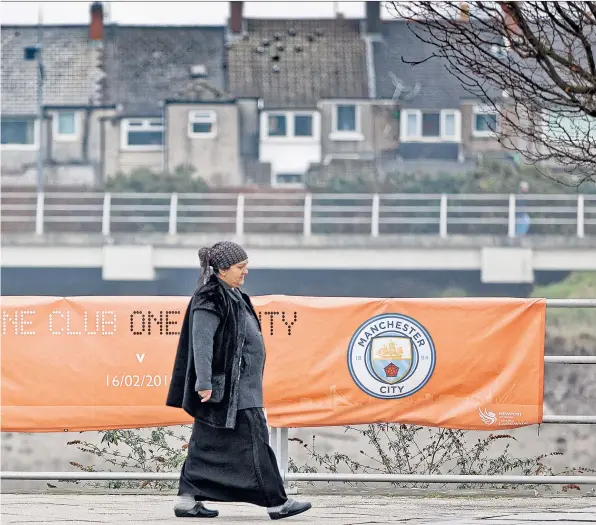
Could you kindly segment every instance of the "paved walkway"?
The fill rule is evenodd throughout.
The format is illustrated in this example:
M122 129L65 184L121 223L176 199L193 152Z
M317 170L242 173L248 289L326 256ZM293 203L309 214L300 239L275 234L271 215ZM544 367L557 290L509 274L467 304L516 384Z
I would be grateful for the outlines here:
M536 524L575 524L596 523L596 497L495 497L483 496L461 497L395 497L363 495L355 496L350 495L316 496L302 495L299 499L309 499L313 504L313 509L305 514L284 520L284 523L312 523L318 525L336 524L347 525L389 525L403 523L410 525L427 524L491 525ZM2 494L1 524L115 524L162 525L170 523L186 523L190 520L175 519L172 510L173 496L143 495ZM220 510L220 517L213 521L214 525L224 525L244 523L266 523L270 522L263 509L243 504L222 504L211 506Z

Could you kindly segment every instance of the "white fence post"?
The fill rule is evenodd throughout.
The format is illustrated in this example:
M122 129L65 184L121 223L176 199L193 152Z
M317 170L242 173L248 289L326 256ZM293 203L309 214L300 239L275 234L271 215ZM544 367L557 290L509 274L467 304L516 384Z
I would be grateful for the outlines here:
M173 236L177 235L177 224L178 202L178 193L172 193L170 200L169 219L169 235Z
M103 210L102 219L102 234L109 237L111 229L111 193L105 193L104 196Z
M303 230L303 235L309 237L307 236L311 236L312 230L312 194L308 192L305 196L304 207Z
M584 195L578 195L577 206L577 235L579 238L583 238L585 234L584 228L585 222L585 216L584 212L585 208L584 203Z
M236 224L236 235L241 237L244 233L244 212L245 198L244 194L239 194L237 198Z
M36 212L35 231L36 235L43 235L44 231L44 206L45 196L43 192L39 192L37 195Z
M279 428L271 427L271 438L279 470L282 478L286 487L288 483L286 479L288 471L288 466L289 462L288 455L288 428Z
M448 200L447 194L442 194L440 201L440 225L439 223L440 231L440 237L444 238L447 237L448 230L447 225Z
M371 229L371 234L374 238L379 236L379 225L380 203L380 198L378 194L373 195L372 204Z
M509 199L508 222L508 236L512 238L516 236L516 199L515 194L510 194Z

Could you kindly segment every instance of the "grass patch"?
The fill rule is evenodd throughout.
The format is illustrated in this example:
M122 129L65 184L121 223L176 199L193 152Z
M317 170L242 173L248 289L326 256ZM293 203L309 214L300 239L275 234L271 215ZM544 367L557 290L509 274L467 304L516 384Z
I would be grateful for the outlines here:
M584 346L588 340L596 340L592 334L593 328L596 324L596 308L548 308L547 313L547 338L563 338L569 341L570 346ZM544 286L536 286L531 297L544 297L548 299L587 299L596 298L596 272L574 272L562 281Z

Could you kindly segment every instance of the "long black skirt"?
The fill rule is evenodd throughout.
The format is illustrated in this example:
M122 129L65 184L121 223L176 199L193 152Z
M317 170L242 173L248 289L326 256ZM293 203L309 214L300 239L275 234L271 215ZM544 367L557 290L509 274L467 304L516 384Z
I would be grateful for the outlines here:
M188 455L182 468L178 495L186 494L193 495L197 501L243 502L265 507L273 507L281 505L288 501L274 453L269 444L269 435L263 410L259 408L253 408L238 411L236 429L220 429L195 420L188 449Z

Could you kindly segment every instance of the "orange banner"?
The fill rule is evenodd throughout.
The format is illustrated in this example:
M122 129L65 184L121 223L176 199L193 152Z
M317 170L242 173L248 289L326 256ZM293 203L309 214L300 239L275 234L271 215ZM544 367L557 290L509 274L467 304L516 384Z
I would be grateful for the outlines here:
M262 323L267 352L264 387L269 425L276 427L307 427L392 422L464 429L510 428L539 423L543 416L544 339L546 302L542 299L431 299L389 300L270 296L253 298ZM164 406L182 321L188 297L3 297L2 302L2 431L47 432L164 426L190 423L190 417L181 410Z

